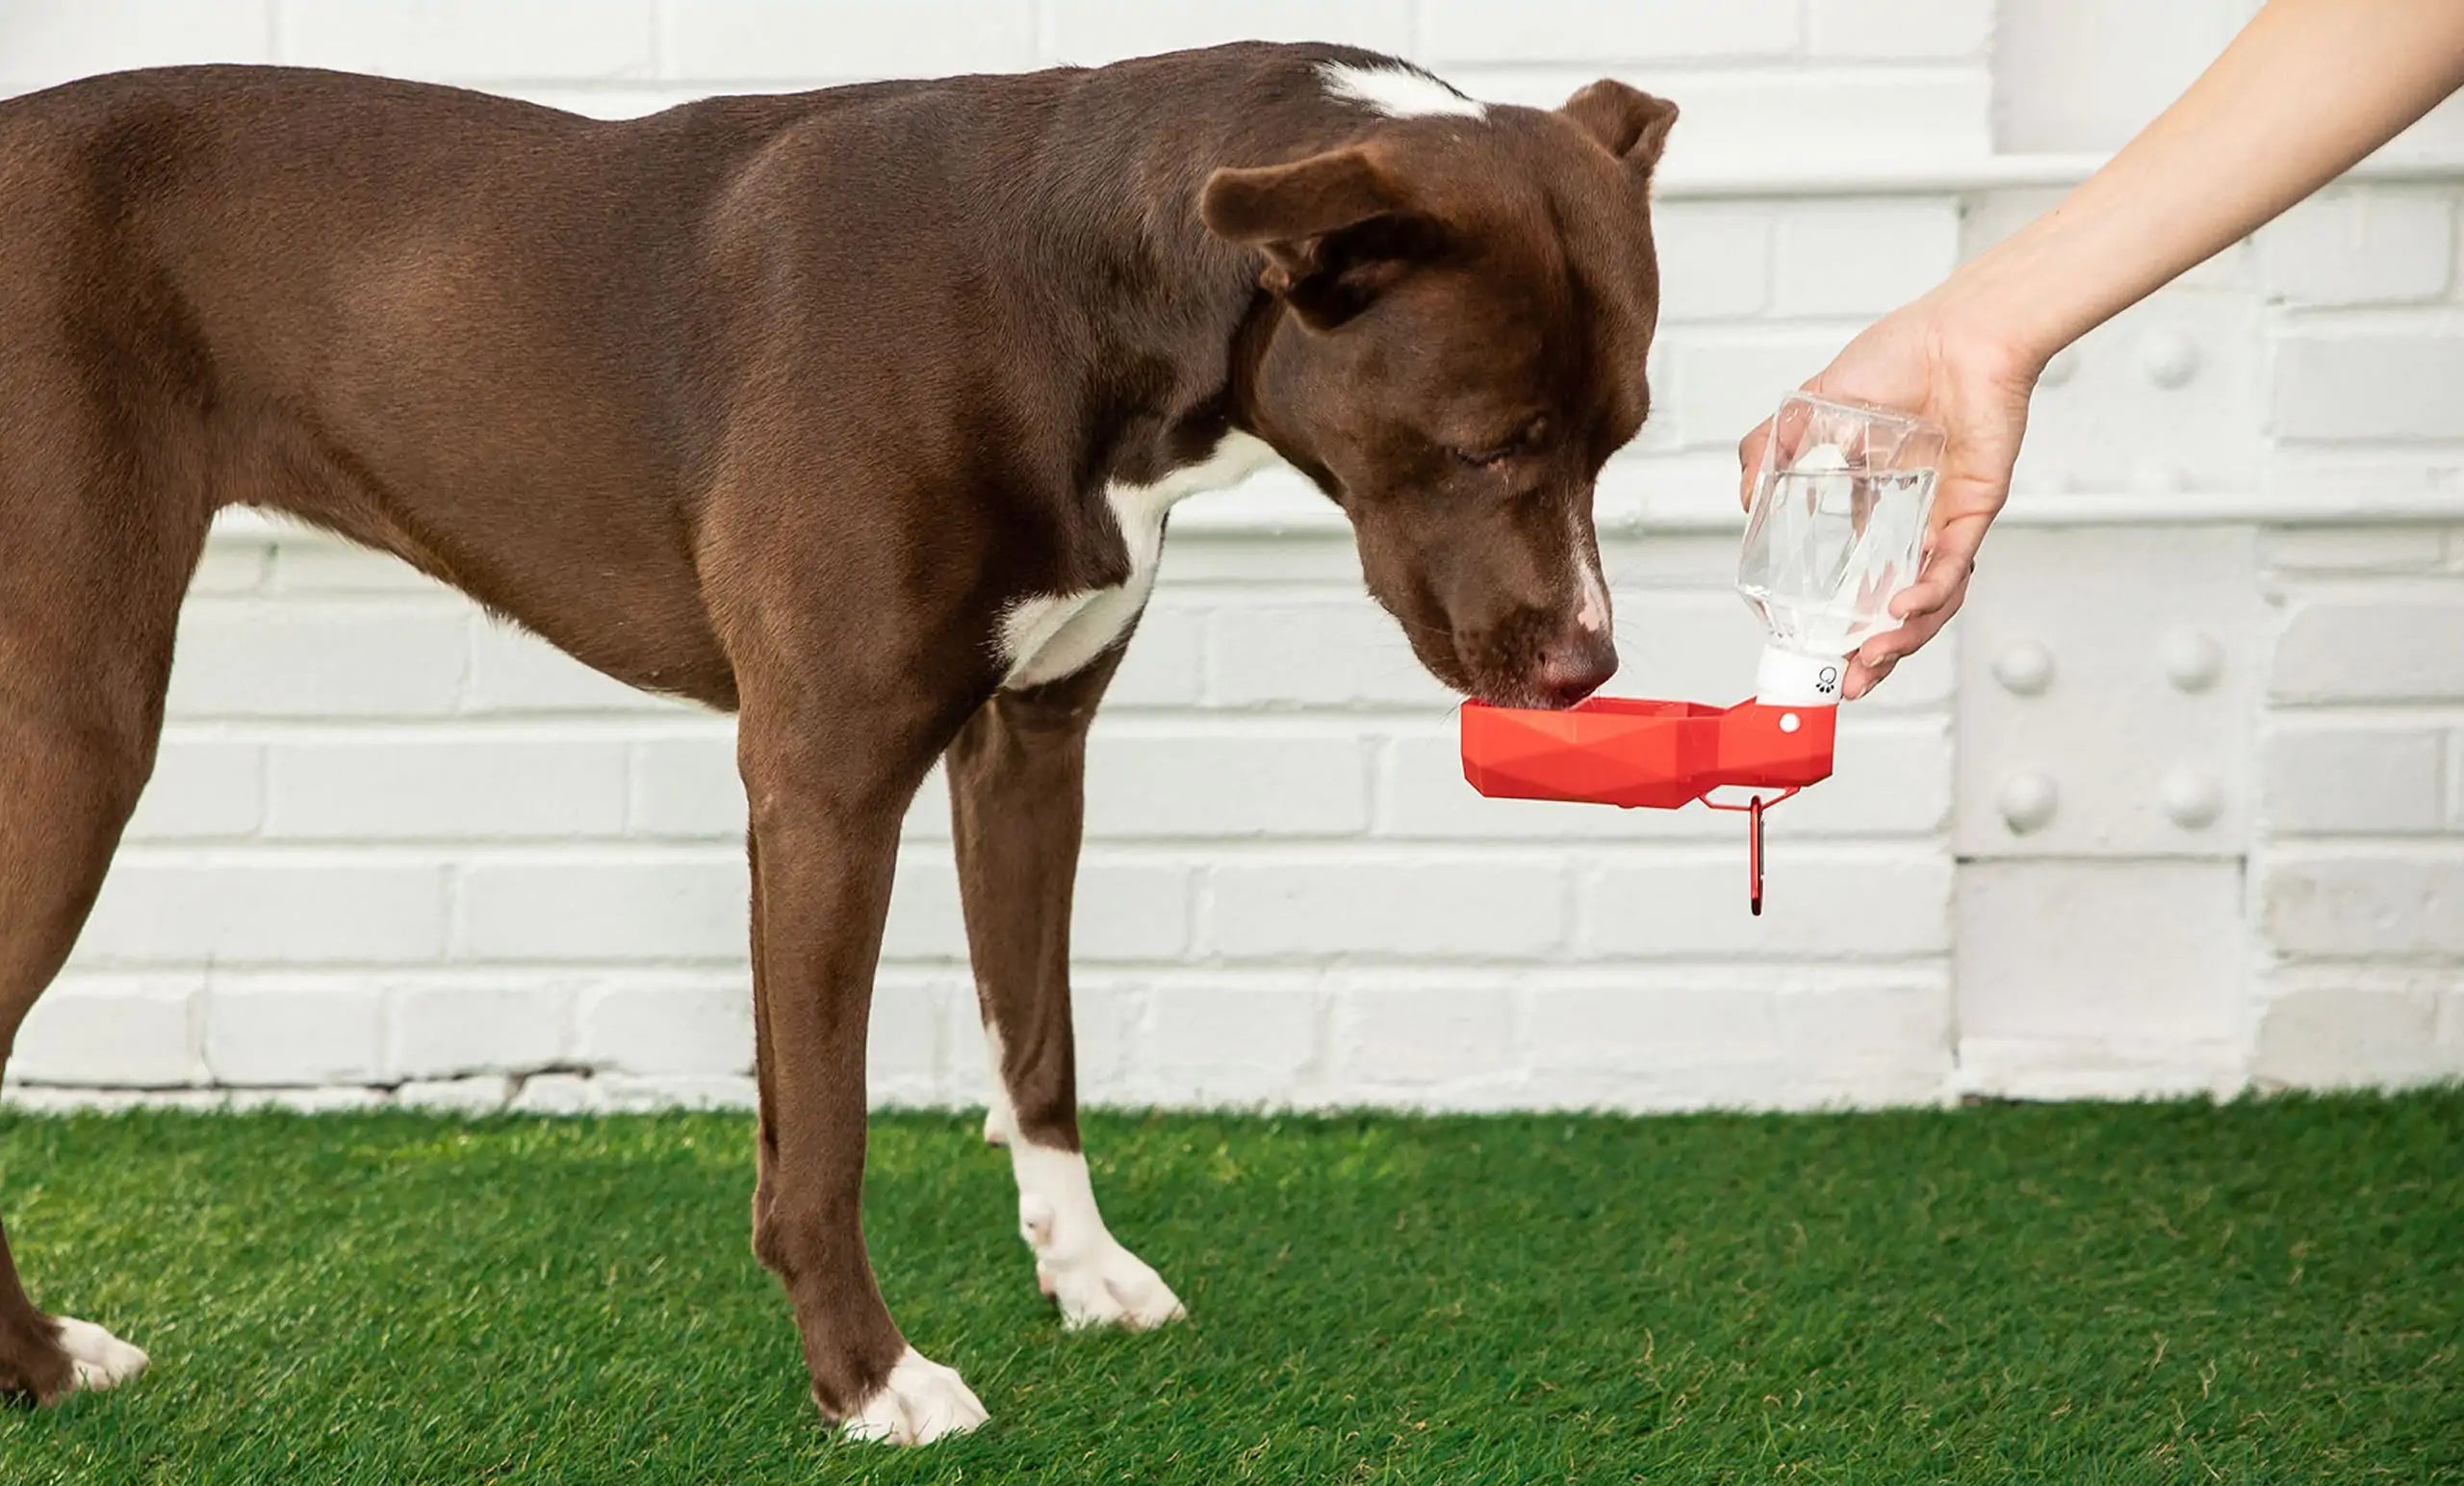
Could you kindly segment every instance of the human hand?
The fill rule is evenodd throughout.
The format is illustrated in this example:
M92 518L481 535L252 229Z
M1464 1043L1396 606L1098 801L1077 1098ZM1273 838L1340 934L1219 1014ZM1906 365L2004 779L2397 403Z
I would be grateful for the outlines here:
M1924 417L1946 429L1925 559L1916 580L1890 602L1891 612L1903 622L1898 628L1868 641L1852 657L1842 695L1860 698L1887 676L1898 660L1927 643L1959 611L1984 534L2004 504L2027 420L2029 399L2045 358L1968 317L1938 292L1894 312L1861 334L1803 388L1813 395L1893 408ZM1756 475L1773 427L1768 419L1739 445L1742 500L1750 506Z

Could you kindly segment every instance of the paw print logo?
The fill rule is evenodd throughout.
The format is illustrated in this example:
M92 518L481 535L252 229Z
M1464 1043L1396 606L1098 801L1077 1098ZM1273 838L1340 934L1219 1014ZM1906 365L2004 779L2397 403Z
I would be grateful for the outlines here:
M1839 669L1835 666L1826 666L1819 673L1816 679L1816 689L1819 695L1830 696L1836 692L1839 680Z

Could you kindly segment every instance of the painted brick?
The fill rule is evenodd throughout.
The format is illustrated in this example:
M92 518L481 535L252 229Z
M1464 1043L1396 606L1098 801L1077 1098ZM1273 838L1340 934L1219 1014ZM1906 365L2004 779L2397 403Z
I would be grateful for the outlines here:
M752 1077L647 1077L608 1074L591 1080L592 1109L613 1112L639 1112L669 1109L683 1109L750 1112L758 1107L758 1087Z
M2261 284L2268 293L2294 304L2331 306L2389 303L2438 298L2450 285L2454 244L2452 197L2444 192L2368 188L2331 192L2301 203L2257 233L2255 240Z
M1670 323L1747 318L1760 314L1770 303L1773 262L1772 213L1758 206L1674 201L1656 205L1652 218L1662 288L1661 322Z
M1717 336L1696 330L1667 337L1669 374L1658 395L1665 417L1672 421L1684 448L1727 451L1776 409L1784 396L1822 369L1847 341L1849 331L1758 330Z
M386 1048L391 1078L431 1080L498 1070L522 1071L568 1061L574 1040L574 990L569 985L549 983L402 986L388 995Z
M2386 525L2275 528L2262 533L2260 555L2263 565L2277 571L2348 573L2435 570L2441 566L2445 555L2445 531L2436 525Z
M1336 1051L1336 1071L1351 1087L1423 1086L1507 1074L1515 1068L1513 996L1493 977L1484 984L1347 985L1335 992L1332 1045Z
M189 592L193 595L230 596L253 593L264 587L271 568L271 552L260 543L211 541L190 581Z
M1159 595L1141 619L1120 667L1107 692L1106 706L1125 708L1186 706L1200 702L1205 672L1206 610L1187 604L1168 595Z
M0 15L0 86L32 89L116 70L203 62L261 63L273 60L263 0L200 0L169 6L155 0L78 0L74 3L13 0Z
M1960 254L1960 213L1955 200L1919 200L1807 204L1779 213L1775 227L1774 309L1778 314L1806 317L1884 313L1930 291L1956 268ZM1810 363L1800 378L1819 370L1821 363Z
M578 996L576 1012L578 1060L593 1067L616 1072L680 1076L739 1075L752 1070L755 1047L750 975L744 977L653 984L613 984L588 989Z
M746 839L746 804L732 730L647 738L633 746L627 828L631 834L658 838L736 842ZM902 837L908 840L947 840L951 831L945 783L937 767L926 780L905 819Z
M1311 0L1179 0L1168 6L1145 0L1043 0L1042 11L1042 55L1061 62L1085 64L1240 40L1340 42L1394 54L1406 53L1412 45L1412 0L1356 0L1335 8Z
M2234 1037L2249 986L2240 862L2194 860L2028 859L1966 862L1958 882L1960 933L1955 966L1962 1038L2051 1039L2103 1038L2118 1027L2131 1028L2130 1043L2194 1045Z
M468 622L464 610L437 603L360 604L213 601L189 605L182 618L167 707L173 717L402 717L447 713L455 706L466 664Z
M268 835L305 839L552 838L617 834L625 822L627 753L622 741L549 735L523 737L326 738L271 745Z
M122 858L110 874L78 946L77 961L90 964L188 962L390 964L437 959L444 947L445 874L439 866L349 860Z
M1972 58L1985 54L1992 31L1995 8L1990 0L1810 0L1808 53L1821 60L1920 60Z
M20 1028L7 1067L12 1078L55 1085L114 1085L162 1088L198 1083L204 1074L198 1022L199 985L196 977L67 978L51 987L37 1003Z
M1215 614L1210 636L1210 699L1215 705L1279 707L1375 705L1450 705L1454 698L1421 667L1397 623L1363 596L1339 599L1252 602Z
M2455 697L2464 690L2464 593L2442 599L2314 599L2295 604L2276 646L2270 695L2280 703L2317 703L2429 701Z
M1520 958L1549 953L1563 942L1569 894L1564 868L1548 862L1518 863L1508 869L1481 858L1444 858L1425 854L1400 859L1382 856L1347 859L1330 852L1317 857L1226 861L1210 869L1209 948L1230 958L1355 956L1455 959Z
M1422 51L1437 63L1578 63L1604 69L1612 62L1656 62L1719 58L1777 58L1794 52L1800 39L1796 0L1728 0L1711 8L1674 0L1633 0L1610 7L1579 0L1524 0L1508 6L1478 0L1421 0Z
M2464 440L2464 399L2452 395L2464 382L2464 333L2427 324L2419 329L2297 330L2277 340L2269 432L2285 439L2346 440Z
M1099 727L1089 746L1086 831L1091 838L1271 835L1300 837L1355 833L1367 828L1367 761L1363 746L1353 737L1190 730L1160 733L1107 731Z
M2265 1086L2310 1088L2366 1086L2393 1087L2464 1075L2464 1049L2441 1046L2434 1036L2438 997L2434 986L2387 982L2384 978L2362 975L2348 979L2308 976L2261 1004L2251 1074Z
M558 856L552 858L475 861L461 869L458 958L512 961L745 961L749 958L749 876L742 860L700 855L652 857Z
M223 984L213 986L205 1001L204 1062L217 1083L241 1086L302 1086L365 1085L380 1076L384 999L372 986L304 984Z
M1087 1104L1153 1102L1163 1086L1151 1079L1141 1082L1143 1053L1138 1044L1147 1019L1149 977L1142 972L1112 973L1096 970L1072 974L1071 1002L1080 1099ZM954 986L943 993L944 1023L940 1042L943 1057L942 1100L962 1106L982 1106L991 1086L977 997L971 986Z
M2272 828L2280 833L2407 834L2441 831L2447 824L2443 803L2446 742L2435 728L2283 724L2270 730L2262 746L2265 817Z
M334 539L288 532L272 550L269 587L277 594L322 595L416 594L438 598L447 593L441 584L398 558Z
M1941 954L1949 949L1950 863L1934 849L1844 850L1808 845L1799 849L1774 838L1766 857L1766 901L1762 916L1750 913L1742 841L1718 858L1661 858L1599 867L1584 884L1579 945L1587 954L1656 959L1734 954L1775 959L1831 959L1850 955L1911 956Z
M910 0L892 8L852 0L697 0L663 7L660 51L664 75L695 79L849 79L886 76L937 76L1025 68L1036 61L1033 13L1026 0Z
M230 839L249 835L258 829L264 813L264 755L256 745L220 739L175 737L163 741L153 774L123 835L133 841Z
M2263 926L2269 940L2283 954L2296 957L2384 960L2394 958L2464 959L2464 847L2428 854L2361 851L2277 854L2265 862L2261 879Z
M1121 859L1096 857L1082 860L1076 881L1071 936L1073 957L1081 961L1168 960L1182 955L1190 941L1191 871L1185 864L1148 858ZM946 850L902 853L897 884L885 932L883 955L886 961L963 962L967 952L954 863Z
M1706 975L1687 981L1671 982L1635 977L1583 984L1536 986L1527 994L1526 1032L1533 1067L1543 1073L1564 1070L1605 1070L1766 1060L1777 1036L1774 998L1769 985L1761 979Z
M282 61L294 64L437 80L597 78L647 75L653 63L653 0L277 0L275 15Z
M628 713L653 711L688 716L708 715L689 704L643 692L585 666L538 638L493 621L476 623L472 633L469 682L463 698L466 710L485 714L526 714L578 712Z
M567 1073L535 1074L521 1081L508 1107L519 1114L570 1114L595 1112L604 1109L604 1094L594 1079L582 1075Z
M394 1102L400 1107L435 1112L478 1114L495 1113L505 1108L513 1095L514 1080L500 1073L463 1078L429 1081L406 1081L395 1089Z
M1459 63L1447 65L1447 76L1476 97L1553 109L1603 74L1619 75L1644 89L1663 90L1682 108L1661 176L1672 192L1681 181L1721 181L1737 170L1767 175L1782 161L1791 172L1835 161L1861 166L1876 160L1956 161L1990 155L1993 76L1986 66L1829 67L1783 72L1764 66L1691 69L1675 78L1655 67L1617 67L1588 50L1560 64ZM1689 13L1707 14L1727 9L1697 6Z
M1235 1105L1294 1100L1317 1058L1322 1011L1322 994L1312 987L1272 985L1173 984L1157 986L1151 994L1150 1020L1136 1071L1148 1087L1177 1090L1176 1097L1200 1105Z

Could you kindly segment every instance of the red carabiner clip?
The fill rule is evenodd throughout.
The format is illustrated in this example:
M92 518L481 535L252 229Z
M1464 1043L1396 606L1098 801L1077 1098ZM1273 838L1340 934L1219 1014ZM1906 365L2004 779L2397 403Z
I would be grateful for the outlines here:
M1752 798L1749 807L1749 863L1750 879L1749 899L1751 912L1756 916L1761 915L1763 901L1763 801L1758 794Z

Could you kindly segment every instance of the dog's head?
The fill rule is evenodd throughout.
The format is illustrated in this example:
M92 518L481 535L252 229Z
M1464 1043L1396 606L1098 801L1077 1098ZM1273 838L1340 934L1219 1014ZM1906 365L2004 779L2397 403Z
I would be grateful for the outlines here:
M1340 502L1353 525L1370 593L1399 619L1422 662L1449 686L1497 703L1569 706L1605 681L1617 664L1591 511L1594 480L1606 458L1634 435L1650 409L1644 364L1657 323L1658 287L1648 182L1677 111L1671 103L1604 80L1554 111L1473 105L1381 119L1354 143L1280 165L1216 170L1201 194L1201 217L1216 234L1264 253L1263 286L1284 305L1249 363L1238 397L1259 434Z

